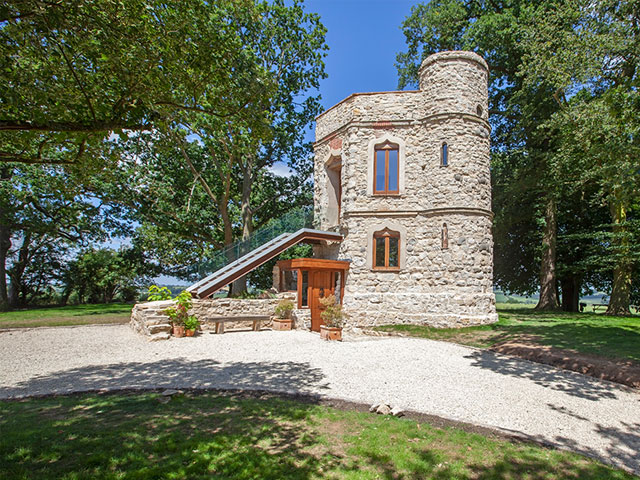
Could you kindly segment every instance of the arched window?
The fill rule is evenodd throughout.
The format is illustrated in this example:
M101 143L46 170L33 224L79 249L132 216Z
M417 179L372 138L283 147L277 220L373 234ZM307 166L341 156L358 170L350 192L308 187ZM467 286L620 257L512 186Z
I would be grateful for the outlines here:
M373 194L399 194L399 178L400 174L399 165L399 146L390 142L386 142L375 146L374 155L374 183Z
M448 249L448 228L446 223L443 223L441 234L441 245L442 249Z
M400 265L400 233L387 229L380 231L374 232L373 237L373 268L377 270L398 270Z
M478 105L476 109L476 112L478 116L482 117L483 113L483 109L482 106Z
M441 147L441 166L448 166L448 147L447 143L443 143Z

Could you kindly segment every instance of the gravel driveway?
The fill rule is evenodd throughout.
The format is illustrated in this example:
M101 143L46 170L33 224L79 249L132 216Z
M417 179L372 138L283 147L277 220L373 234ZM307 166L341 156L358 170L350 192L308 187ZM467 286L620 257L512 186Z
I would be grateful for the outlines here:
M236 388L319 394L329 397L364 403L384 401L412 410L518 433L605 460L640 474L640 394L628 388L539 364L443 342L395 337L356 337L342 343L322 342L317 334L300 331L233 332L222 335L207 334L191 339L184 338L152 343L135 334L126 325L49 328L0 332L0 398L101 389L168 387L181 388Z

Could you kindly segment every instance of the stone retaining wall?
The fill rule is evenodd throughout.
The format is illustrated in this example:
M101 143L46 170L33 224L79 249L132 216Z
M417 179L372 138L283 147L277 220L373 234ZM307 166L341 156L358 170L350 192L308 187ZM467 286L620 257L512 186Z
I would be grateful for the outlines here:
M240 299L226 298L204 299L194 299L192 308L189 313L196 316L200 321L202 330L209 330L213 326L207 322L207 318L219 316L272 315L278 302L284 298L290 299L296 304L296 293L286 292L277 294L276 298L258 299ZM148 337L152 341L169 339L171 328L169 317L162 312L174 304L172 300L137 304L133 307L130 324L134 331ZM296 327L304 329L307 324L305 316L306 310L294 310L294 318ZM230 325L230 328L251 328L251 322L240 322ZM262 326L270 326L269 322Z

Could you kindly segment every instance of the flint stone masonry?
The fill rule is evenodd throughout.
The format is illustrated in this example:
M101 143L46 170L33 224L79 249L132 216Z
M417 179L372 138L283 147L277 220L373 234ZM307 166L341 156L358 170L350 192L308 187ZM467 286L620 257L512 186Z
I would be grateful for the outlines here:
M296 293L285 292L277 294L276 298L260 299L243 299L225 298L193 299L192 307L189 311L189 315L194 315L200 320L202 330L210 330L215 326L206 320L212 317L225 317L263 315L272 316L277 303L283 299L289 299L296 303ZM137 304L133 307L130 323L133 330L148 337L151 341L169 339L171 328L169 317L163 312L175 303L171 300ZM303 312L299 319L295 315L298 311L294 310L295 327L302 328L306 325ZM239 322L229 326L233 328L251 328L251 322ZM268 327L270 322L262 325Z
M488 105L488 69L485 61L473 52L443 52L427 57L420 68L420 91L354 94L318 117L316 126L314 208L321 229L339 231L345 237L341 243L314 247L315 257L352 261L346 279L343 305L351 326L414 323L443 327L459 327L497 321L493 289L492 257L493 253L491 199ZM373 153L375 146L386 141L399 145L399 195L373 195ZM400 232L400 268L397 273L372 270L373 233L385 228ZM329 166L341 163L341 192L340 219L335 213L335 190L329 178ZM441 147L444 142L448 147L448 166L441 166ZM444 223L448 232L447 248L443 248L441 237Z

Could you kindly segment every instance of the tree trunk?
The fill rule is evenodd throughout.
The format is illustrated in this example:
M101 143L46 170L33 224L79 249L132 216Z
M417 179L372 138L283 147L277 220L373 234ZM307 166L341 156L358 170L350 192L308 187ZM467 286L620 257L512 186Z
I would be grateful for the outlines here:
M617 259L613 274L612 290L608 308L606 313L609 315L630 315L630 311L629 307L630 301L631 281L633 265L629 257L629 239L628 230L626 224L626 209L622 202L614 201L610 206L613 223L613 234L614 232L613 244L615 249L613 253Z
M0 311L6 311L10 309L9 299L7 285L7 275L6 266L8 254L11 247L11 228L8 220L9 212L7 206L4 201L0 205ZM4 165L0 170L0 175L1 181L8 182L12 176L12 169Z
M562 310L569 312L579 312L579 302L581 281L576 275L568 275L570 276L564 277L560 280L562 292Z
M233 242L233 234L232 225L228 210L228 198L219 205L221 217L223 221L224 243L225 248L229 247ZM235 260L233 251L229 250L227 253L228 264ZM231 297L233 293L233 285L229 284L228 297Z
M557 220L556 201L551 197L546 198L545 213L545 224L543 233L542 250L542 257L540 271L540 294L539 301L535 308L537 310L558 310L560 306L558 301L557 290L556 263Z
M10 229L4 225L0 225L0 311L6 311L10 309L9 299L7 285L7 275L6 266L9 249L11 248L11 242L10 238L11 236Z
M243 178L241 204L241 213L243 225L242 240L244 241L249 239L253 232L253 222L251 206L251 196L253 180L253 166L251 160L247 160L247 162L243 167ZM234 281L232 287L233 296L237 296L241 295L247 291L247 280L246 276L243 276Z
M19 250L18 259L9 271L9 276L11 280L9 291L9 301L11 308L15 308L24 305L25 294L21 296L23 289L23 279L24 273L29 261L29 252L31 245L31 235L28 231L24 236Z

